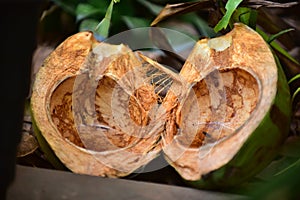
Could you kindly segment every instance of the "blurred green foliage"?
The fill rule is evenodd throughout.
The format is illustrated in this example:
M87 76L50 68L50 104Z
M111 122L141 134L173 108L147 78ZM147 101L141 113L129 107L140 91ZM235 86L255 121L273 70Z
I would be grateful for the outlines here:
M152 21L164 7L165 3L190 2L192 0L181 1L177 1L133 0L122 0L112 6L111 7L113 1L107 0L51 0L57 5L76 19L76 23L78 27L78 31L91 30L102 39L128 29L143 27L149 27ZM197 15L187 17L183 16L176 19L185 23L195 21L192 25L199 31L199 35L203 33L208 35L201 35L210 37L215 35L211 28L204 19ZM192 34L186 30L186 34L190 35ZM181 29L180 31L185 31ZM100 27L100 23L102 23Z

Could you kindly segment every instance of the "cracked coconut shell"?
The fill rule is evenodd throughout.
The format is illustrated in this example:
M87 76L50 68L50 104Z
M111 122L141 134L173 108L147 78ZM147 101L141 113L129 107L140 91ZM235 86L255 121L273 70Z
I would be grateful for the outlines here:
M168 114L165 131L163 135L163 150L168 161L186 181L197 187L216 188L236 185L253 176L269 164L276 154L287 135L289 129L290 113L290 98L289 89L282 68L278 66L268 45L258 33L243 24L235 24L234 29L226 35L211 39L203 39L197 42L180 72L185 90L179 91L171 88L165 99L165 104Z
M142 65L140 60L126 45L113 45L102 43L98 43L90 32L80 32L68 38L54 50L45 61L37 74L31 99L32 112L36 125L45 139L61 162L73 172L100 176L117 177L124 176L144 165L157 156L161 148L157 145L164 122L153 118L150 122L148 117L154 110L152 105L156 104L157 98L152 85L137 80L143 80L143 72L134 68ZM142 127L145 123L148 127Z
M166 159L187 182L197 187L216 188L236 185L253 176L271 162L288 133L290 116L290 96L287 83L283 71L276 62L269 47L259 34L243 24L235 24L234 29L226 35L211 39L203 39L197 42L179 74L173 72L143 55L134 53L124 45L113 45L95 42L91 33L84 32L73 35L65 41L46 59L35 80L31 102L33 116L41 133L62 163L74 172L99 176L120 177L129 174L152 160L163 150Z

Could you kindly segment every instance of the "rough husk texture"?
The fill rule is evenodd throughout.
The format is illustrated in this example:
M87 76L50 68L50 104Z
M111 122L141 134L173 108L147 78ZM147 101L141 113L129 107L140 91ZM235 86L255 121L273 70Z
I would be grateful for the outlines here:
M156 97L151 86L146 84L137 88L131 85L115 86L125 81L133 80L131 76L127 74L128 79L118 80L135 66L141 66L140 62L130 49L123 45L114 45L102 44L95 41L91 33L87 32L81 32L70 37L61 44L46 60L36 76L31 99L31 105L33 116L40 131L59 159L73 172L93 175L115 177L125 176L156 157L160 150L160 146L156 144L160 134L160 126L150 127L155 133L150 132L142 137L127 134L122 131L130 128L125 122L123 127L113 123L114 116L123 123L128 116L126 105L121 99L131 98L130 105L130 117L135 119L138 127L142 123L146 123L144 118ZM115 100L113 95L117 96L117 111L112 115L112 106ZM95 75L99 76L95 88L91 84ZM117 94L112 94L112 91L117 91ZM96 124L91 126L90 122ZM94 134L84 134L88 132ZM95 68L96 63L99 67Z
M242 24L236 24L234 29L226 35L212 39L204 39L197 42L179 74L169 71L159 64L144 56L138 56L124 45L112 45L96 42L90 32L84 32L73 35L65 41L46 59L35 80L31 102L34 119L41 132L57 156L68 168L77 173L114 177L125 176L154 159L162 149L167 160L185 180L197 187L215 188L236 185L257 173L273 159L279 146L284 140L288 132L290 112L290 95L283 71L276 63L268 45L256 32ZM164 78L172 82L165 97L158 96L156 86L151 83L148 74L153 69L160 70L159 75L164 74Z
M290 114L290 96L287 83L282 70L276 63L271 51L263 39L254 31L242 24L236 24L234 29L226 35L218 38L200 40L188 58L180 73L191 87L186 100L179 101L171 91L167 97L177 105L167 103L172 106L170 113L164 138L165 143L163 149L169 162L178 172L184 178L197 187L216 188L236 185L257 173L271 162L288 133ZM174 142L175 135L187 135L190 134L196 136L196 140L181 136ZM214 87L207 87L210 94L203 88L205 83ZM218 122L218 126L213 126L212 122ZM187 119L191 122L188 126ZM189 140L188 146L185 144Z

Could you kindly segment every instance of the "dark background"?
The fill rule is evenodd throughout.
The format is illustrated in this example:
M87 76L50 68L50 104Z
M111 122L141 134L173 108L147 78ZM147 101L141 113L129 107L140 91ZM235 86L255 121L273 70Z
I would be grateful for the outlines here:
M36 43L35 39L36 30L36 26L40 10L41 1L37 0L2 0L0 3L1 13L0 11L1 43L0 59L1 75L0 81L1 103L0 139L0 158L1 162L0 167L0 199L4 199L5 195L6 189L13 179L15 172L15 163L16 147L20 139L24 104L24 101L28 93L30 76L31 60L32 53Z

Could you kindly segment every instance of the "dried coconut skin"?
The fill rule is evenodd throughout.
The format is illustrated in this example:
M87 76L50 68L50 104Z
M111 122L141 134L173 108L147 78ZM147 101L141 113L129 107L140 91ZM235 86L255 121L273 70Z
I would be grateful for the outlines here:
M226 105L225 108L218 107L233 117L218 118L230 124L233 130L228 131L223 137L224 129L220 130L217 140L208 151L204 151L206 142L210 142L202 133L208 130L202 126L194 127L198 132L194 140L188 139L188 146L182 140L174 144L173 139L178 133L176 127L180 127L180 133L184 133L184 129L194 130L179 119L188 119L189 111L185 113L184 108L190 106L188 100L182 102L178 101L178 96L171 93L165 97L168 101L167 106L171 105L164 138L165 143L163 149L168 161L187 182L194 187L211 189L232 187L252 177L269 164L276 155L280 146L288 135L291 107L289 90L287 82L281 67L277 65L268 46L258 34L243 24L236 24L234 29L229 33L216 39L199 41L180 73L185 78L186 82L194 87L202 81L204 77L211 73L213 67L218 67L220 79L222 78L227 98L225 102L218 100L218 95L212 95L209 102L205 96L205 91L201 90L202 92L196 99L201 95L204 106L200 104L198 108L204 116L210 116L205 108L213 110L207 104L219 101L219 105ZM230 101L236 92L230 93L226 86L229 79L224 76L224 71L236 73L236 69L249 72L247 81L253 85L252 89L256 95L253 95L254 101L250 101L253 109L247 110L242 108L240 114ZM240 95L242 105L245 105L247 96ZM228 107L233 108L235 115L230 114ZM211 118L203 118L198 119L210 122ZM241 115L242 120L233 120ZM235 89L239 86L234 84L231 89ZM243 118L243 112L250 114ZM240 92L249 87L243 86ZM221 45L218 49L218 39Z
M288 134L290 121L291 111L290 96L286 78L280 66L278 66L279 73L277 91L274 103L260 124L243 145L242 147L229 163L218 169L206 174L202 175L201 179L197 181L185 181L190 185L197 188L210 189L223 189L236 186L254 176L266 167L276 156L282 144L285 140Z
M113 120L109 118L109 110L113 107L104 107L113 100L123 106L122 102L117 98L112 100L107 96L112 90L106 80L120 84L120 78L134 67L142 65L137 57L129 48L123 45L111 45L98 43L90 32L80 32L68 38L56 48L44 62L44 64L37 74L33 89L31 101L32 114L38 128L45 139L61 162L72 171L76 173L100 176L117 177L125 176L140 167L144 165L157 156L161 148L157 143L162 125L156 127L154 136L150 135L142 140L138 138L134 140L133 145L131 141L133 137L127 137L118 126L118 124L113 124ZM156 97L150 85L145 84L143 87L132 89L136 91L133 96L125 92L132 87L120 86L121 94L133 98L130 105L131 110L130 115L131 119L136 119L137 124L147 123L146 117L138 117L141 115L147 115ZM87 119L91 119L106 124L109 128L104 130L106 140L101 140L96 133L99 133L97 126L87 127L90 131L88 137L78 134L79 126ZM78 105L88 105L89 109L94 109L98 117L92 116L84 112L77 113L74 107L75 103ZM88 87L88 79L95 74L100 77L99 83L95 91ZM108 148L111 141L118 150ZM103 55L93 51L97 48L100 51L105 51ZM84 98L84 96L88 96L93 91L91 98ZM143 96L147 97L152 96L150 102ZM77 92L75 97L76 101L74 102L74 91ZM106 105L100 102L106 100ZM101 100L104 96L109 98ZM123 143L127 139L129 143ZM100 65L95 68L94 64ZM83 98L79 98L82 93ZM121 111L121 106L117 108ZM137 120L142 118L142 122ZM130 143L131 147L127 147ZM125 145L126 149L122 149Z
M162 149L167 160L188 183L197 188L219 188L234 186L250 178L266 166L274 157L279 147L286 138L289 127L291 106L288 86L282 69L277 65L268 46L258 34L243 24L236 24L234 29L226 35L218 38L199 40L179 74L172 74L150 59L140 57L153 67L161 70L172 78L172 84L165 98L158 97L156 88L149 84L145 71L133 67L143 63L131 50L123 45L101 47L89 32L82 32L69 37L47 58L37 75L31 100L32 113L37 126L59 159L73 172L98 176L119 177L125 176L154 159ZM85 80L94 75L98 77L98 82L93 89ZM219 121L229 125L218 132L218 128L211 128L210 125ZM93 94L95 98L81 98L80 92L72 98L77 89L86 94ZM87 112L74 111L74 105L87 105ZM84 134L78 135L79 123L85 125ZM94 56L102 57L106 59L95 60ZM112 112L120 120L115 122ZM95 64L103 67L93 68ZM93 122L97 126L90 126ZM106 151L110 153L101 154Z

